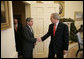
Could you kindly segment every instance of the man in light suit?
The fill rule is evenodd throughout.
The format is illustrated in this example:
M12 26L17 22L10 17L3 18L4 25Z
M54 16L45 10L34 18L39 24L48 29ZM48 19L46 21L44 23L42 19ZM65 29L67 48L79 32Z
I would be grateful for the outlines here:
M63 58L63 56L66 52L67 54L68 49L69 39L69 35L68 26L65 24L59 21L59 17L60 18L58 13L52 13L51 16L51 20L52 24L49 25L49 27L48 32L42 37L38 39L44 41L46 39L50 36L51 36L51 39L49 47L49 53L48 58L54 58L56 53L58 59L59 58Z
M33 49L35 44L37 40L38 39L34 37L34 35L32 27L33 23L33 19L31 18L27 18L26 21L26 26L24 26L23 31L23 38L24 36L23 43L23 58L33 58Z

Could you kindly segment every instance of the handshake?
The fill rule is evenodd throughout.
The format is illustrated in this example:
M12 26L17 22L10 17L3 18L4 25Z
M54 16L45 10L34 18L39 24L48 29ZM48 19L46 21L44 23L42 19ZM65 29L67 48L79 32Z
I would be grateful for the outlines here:
M41 38L39 38L41 37L37 38L37 42L41 42ZM36 43L33 44L36 45Z
M38 39L37 37L37 41L40 42L41 40L40 36Z

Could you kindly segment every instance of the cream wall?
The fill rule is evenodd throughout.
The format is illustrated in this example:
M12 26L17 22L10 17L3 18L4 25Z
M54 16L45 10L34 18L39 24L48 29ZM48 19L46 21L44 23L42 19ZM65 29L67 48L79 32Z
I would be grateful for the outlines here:
M9 6L10 8L11 21L11 28L10 28L6 30L1 31L1 58L17 58L16 48L15 47L15 43L14 32L13 28L14 30L13 25L13 20L12 7L12 3L11 0L9 4L11 5Z
M81 11L82 13L83 9L83 1L65 1L65 12L64 10L65 13L64 18L70 18L74 19L74 12L77 11ZM75 26L76 24L77 29L79 29L81 24L83 24L83 21L75 21ZM31 4L36 3L36 1L25 1L26 3L30 3ZM44 3L53 3L55 1L41 1Z
M65 1L65 16L63 17L67 18L71 18L74 19L74 12L77 11L83 11L83 1ZM76 24L77 29L79 29L81 24L83 24L83 21L75 21L75 26Z
M17 58L17 55L15 47L15 40L14 35L13 24L13 20L12 7L12 3L10 0L10 7L11 21L11 28L10 28L6 30L1 31L1 58ZM83 11L83 2L81 1L65 1L65 16L63 17L67 18L71 18L74 19L74 12L77 11ZM83 24L83 21L75 21L75 26L76 24L77 30L80 26L80 24ZM33 4L31 3L33 2L27 1L29 2L25 1L27 3ZM33 1L34 3L36 2L34 1Z

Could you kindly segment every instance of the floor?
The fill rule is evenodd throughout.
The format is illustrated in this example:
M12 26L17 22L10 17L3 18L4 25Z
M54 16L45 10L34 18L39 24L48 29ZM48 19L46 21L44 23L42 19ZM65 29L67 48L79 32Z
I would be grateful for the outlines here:
M74 43L70 43L69 46L68 54L64 57L66 58L76 58L76 54L78 49L78 43L72 42ZM78 54L77 58L83 58L83 51L80 51Z
M76 58L76 53L78 49L78 43L72 42L74 43L70 43L69 45L69 49L67 54L63 56L65 57L63 58ZM83 58L83 51L80 51L77 57L78 58ZM22 56L19 56L19 58L22 58Z

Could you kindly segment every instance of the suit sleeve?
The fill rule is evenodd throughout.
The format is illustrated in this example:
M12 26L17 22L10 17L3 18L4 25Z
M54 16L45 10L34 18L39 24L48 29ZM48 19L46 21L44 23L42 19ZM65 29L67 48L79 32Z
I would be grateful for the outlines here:
M49 28L47 33L42 37L41 38L43 42L46 38L47 39L50 35L50 26L49 24Z
M30 37L28 32L25 27L24 29L23 27L23 34L26 40L33 43L36 43L36 38Z
M68 50L69 40L69 33L68 26L66 24L64 27L64 50Z

